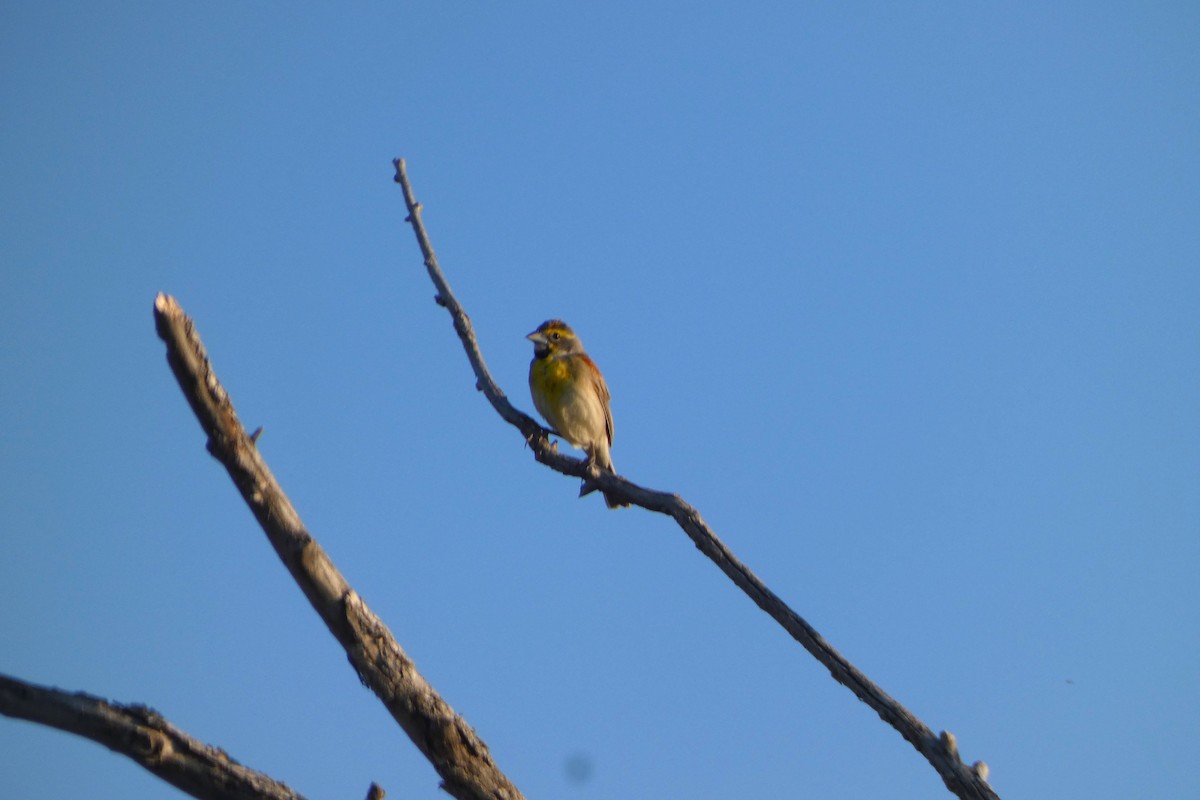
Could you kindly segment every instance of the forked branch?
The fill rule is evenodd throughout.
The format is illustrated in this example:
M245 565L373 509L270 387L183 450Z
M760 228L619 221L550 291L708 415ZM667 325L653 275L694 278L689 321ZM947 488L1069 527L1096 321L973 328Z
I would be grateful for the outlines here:
M519 429L538 461L566 475L584 478L615 498L672 517L700 551L712 560L736 585L777 622L845 686L912 744L930 763L953 793L965 800L999 800L985 779L986 767L981 761L969 767L959 757L953 736L944 732L939 736L838 653L813 627L791 609L727 548L703 520L698 511L676 494L647 489L619 476L588 465L586 461L561 454L551 447L549 435L537 422L511 405L488 371L467 314L452 293L438 262L421 218L422 207L416 200L402 159L394 159L395 180L402 188L410 223L423 256L426 269L437 290L434 300L448 310L476 377L476 384L503 419Z

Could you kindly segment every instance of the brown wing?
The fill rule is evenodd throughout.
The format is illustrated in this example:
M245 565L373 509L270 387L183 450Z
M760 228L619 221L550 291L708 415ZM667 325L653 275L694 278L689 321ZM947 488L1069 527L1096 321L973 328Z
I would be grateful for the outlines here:
M613 442L614 426L611 410L611 400L610 393L605 380L593 361L586 353L579 354L589 367L589 372L604 410L608 443L611 447Z

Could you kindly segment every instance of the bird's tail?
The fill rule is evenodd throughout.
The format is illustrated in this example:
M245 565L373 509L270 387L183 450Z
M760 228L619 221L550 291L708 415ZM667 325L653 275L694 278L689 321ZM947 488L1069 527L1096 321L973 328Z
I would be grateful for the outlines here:
M608 508L613 509L631 506L628 502L624 502L617 499L612 495L606 492L604 495L605 502Z
M619 500L608 492L603 493L606 506L610 509L625 507L629 507L630 503ZM610 456L605 464L600 465L615 475L615 469Z

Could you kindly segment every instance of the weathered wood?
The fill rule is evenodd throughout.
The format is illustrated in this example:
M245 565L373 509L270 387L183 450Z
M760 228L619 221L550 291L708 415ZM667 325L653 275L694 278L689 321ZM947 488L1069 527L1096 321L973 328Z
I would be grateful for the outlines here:
M0 675L0 713L46 725L90 739L128 757L150 772L184 792L201 800L303 800L303 796L268 776L240 764L223 751L199 741L173 725L153 709L139 705L124 705L83 693L70 693Z
M238 419L231 400L217 378L194 325L174 299L162 293L156 298L154 311L158 334L167 345L168 362L208 438L207 449L223 464L279 556L320 617L344 649L361 679L377 696L442 778L442 788L458 800L517 800L523 796L495 764L485 743L426 681L383 622L369 610L308 531Z

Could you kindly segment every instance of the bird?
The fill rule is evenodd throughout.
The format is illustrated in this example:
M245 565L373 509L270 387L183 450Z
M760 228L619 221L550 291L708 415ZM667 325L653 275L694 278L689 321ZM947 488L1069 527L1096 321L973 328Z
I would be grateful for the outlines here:
M616 473L610 453L613 439L613 423L608 386L601 372L585 351L582 342L570 327L559 318L546 321L526 337L534 343L534 356L530 364L529 381L534 405L556 434L586 453L589 461L601 469ZM604 496L608 508L629 506L606 492Z

